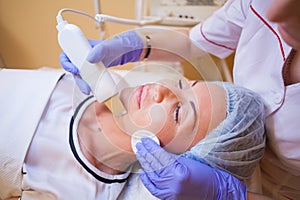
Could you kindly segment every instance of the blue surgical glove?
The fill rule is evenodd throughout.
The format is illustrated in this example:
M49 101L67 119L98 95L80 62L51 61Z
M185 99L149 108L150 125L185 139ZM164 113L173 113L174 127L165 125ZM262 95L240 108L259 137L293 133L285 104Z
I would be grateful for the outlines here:
M166 151L149 138L142 138L141 142L137 143L137 158L143 169L140 175L141 180L147 189L155 196L161 199L173 200L174 199L191 200L195 199L214 200L220 199L241 200L246 199L247 193L247 189L246 185L236 178L228 173L218 169L211 167L200 162L166 152Z
M144 45L143 41L137 33L133 30L129 30L114 37L94 46L87 57L87 60L92 63L97 63L101 61L107 67L121 65L125 64L129 62L134 62L138 61L141 55Z
M64 52L62 52L59 57L60 62L63 68L67 71L75 75L78 75L79 73L79 69L72 63ZM89 42L92 48L96 46L96 45L100 45L103 41L99 40L89 40Z
M83 80L79 74L79 70L70 60L64 52L62 52L59 57L60 61L61 64L64 69L69 72L73 74L74 79L77 85L81 91L82 93L89 95L91 90L88 84ZM89 40L91 47L93 47L102 43L102 41L100 40Z
M102 40L89 40L90 45L91 43L92 48L87 57L87 61L93 63L97 63L101 61L107 67L121 65L125 64L129 62L133 62L138 61L142 52L144 44L142 40L138 34L135 31L131 30L120 34L110 39L101 41ZM90 90L88 85L79 75L79 70L68 58L65 53L61 53L59 58L62 66L65 70L75 75L75 80L81 91L86 94L89 94Z

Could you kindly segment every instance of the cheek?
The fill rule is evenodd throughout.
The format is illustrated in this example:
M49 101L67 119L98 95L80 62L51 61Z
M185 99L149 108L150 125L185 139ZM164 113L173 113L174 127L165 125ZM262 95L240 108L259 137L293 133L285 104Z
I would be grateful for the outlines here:
M171 153L177 154L181 154L189 150L191 145L193 141L193 137L188 136L190 135L186 135L183 133L179 133L174 130L174 132L168 130L168 136L166 136L163 138L167 141L164 145L165 150L166 150Z
M121 118L117 118L118 124L123 127L121 128L125 131L129 133L132 133L138 130L143 129L148 130L154 133L156 133L161 132L168 123L169 118L166 111L164 110L162 106L155 105L151 106L151 107L139 110L136 109L132 110L128 109L128 114Z
M196 127L195 129L193 123L184 123L178 124L172 119L164 128L161 132L157 134L157 135L160 140L163 147L169 152L176 154L180 154L185 152L190 149L196 139L198 142L199 138L196 138L198 134L197 134L196 130L198 130ZM189 119L188 119L188 121L194 121Z
M160 141L160 145L165 148L166 147L168 147L176 135L176 129L174 125L171 125L170 121L169 123L166 123L164 127L161 131L156 134L156 135L159 139ZM171 149L167 149L165 150L169 150Z

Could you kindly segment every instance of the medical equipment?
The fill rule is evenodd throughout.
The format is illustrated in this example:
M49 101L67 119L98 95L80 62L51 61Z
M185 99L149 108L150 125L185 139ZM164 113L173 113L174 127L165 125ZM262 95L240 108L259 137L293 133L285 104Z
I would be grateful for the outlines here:
M202 22L210 16L228 0L135 0L135 19L138 20L153 18L161 18L160 22L156 24L152 24L151 26L156 26L169 28L187 28L187 29L201 22ZM214 58L212 62L211 57L205 57L192 60L194 68L201 74L201 78L208 80L222 80L230 82L233 82L231 68L231 64L227 60ZM172 63L180 66L180 68L184 68L184 70L188 71L190 70L185 66L181 66L181 63ZM209 65L214 65L211 67L206 67ZM146 25L150 27L150 24ZM191 74L189 71L187 74Z
M66 10L61 10L58 15L57 19L58 41L62 50L66 53L69 58L80 70L80 75L88 84L90 88L98 102L104 103L112 112L116 116L122 115L126 113L125 107L118 97L119 92L116 84L102 62L95 64L89 63L86 59L91 47L88 41L79 27L73 24L70 24L62 18L62 12Z
M144 137L148 137L152 139L154 141L159 145L160 145L159 139L151 132L147 130L139 130L135 132L131 137L131 144L133 152L136 153L137 151L136 144L139 142L141 142L141 139Z
M193 26L203 21L224 4L226 0L150 0L152 1L146 0L138 0L144 2L140 3L136 0L136 4L138 4L136 12L141 12L137 16L141 15L151 17L161 17L162 19L159 25L178 26ZM141 8L144 6L146 8Z
M135 3L136 4L135 9L136 19L127 19L103 14L99 13L99 2L96 2L95 5L96 12L95 19L102 24L102 22L108 22L129 25L141 26L150 25L160 25L183 26L192 26L197 24L205 19L209 16L216 10L225 3L226 0L151 0L153 1L145 0L136 0Z

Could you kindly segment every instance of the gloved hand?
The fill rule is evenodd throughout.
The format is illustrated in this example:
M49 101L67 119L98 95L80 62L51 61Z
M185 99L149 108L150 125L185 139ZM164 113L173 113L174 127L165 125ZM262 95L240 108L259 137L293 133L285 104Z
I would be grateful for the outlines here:
M142 142L137 143L137 158L143 169L140 175L141 180L147 189L155 196L161 199L184 199L182 200L202 199L206 200L223 199L239 200L246 199L247 193L247 189L246 185L236 178L228 173L218 169L210 167L200 162L166 152L166 151L149 138L142 138Z
M69 72L75 75L78 75L79 74L79 70L70 60L64 52L62 52L59 57L60 61L61 64L64 69ZM96 45L100 45L103 41L99 40L89 40L89 42L92 48L96 46Z
M108 67L126 64L126 63L130 62L134 62L138 61L141 55L144 45L143 41L137 33L133 30L129 30L114 37L94 46L87 57L87 60L92 63L97 63L102 61L105 66Z
M126 63L138 61L142 52L144 44L142 40L138 34L135 31L131 30L120 34L110 39L101 41L102 40L89 40L90 44L91 44L92 48L87 57L87 61L91 63L97 63L102 61L105 66L108 67L126 64ZM60 62L63 68L67 71L73 74L76 82L82 92L89 95L90 89L87 83L80 78L79 73L79 69L73 64L71 62L65 53L61 53L60 58Z
M64 52L62 52L59 57L60 61L61 64L64 69L69 72L73 74L74 79L77 85L81 91L82 93L89 95L91 90L88 84L83 80L79 74L79 70L70 60ZM102 43L102 41L100 40L89 40L91 47L93 47Z

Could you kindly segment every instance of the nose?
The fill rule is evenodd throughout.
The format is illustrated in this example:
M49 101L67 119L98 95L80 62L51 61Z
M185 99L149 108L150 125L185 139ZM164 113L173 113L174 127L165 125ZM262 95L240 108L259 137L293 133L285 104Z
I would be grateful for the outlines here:
M175 95L167 88L163 86L158 85L158 86L155 87L154 94L154 99L156 103L160 103L166 99L167 98L173 98L171 97Z

